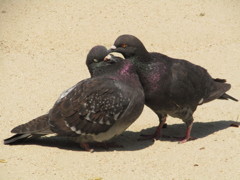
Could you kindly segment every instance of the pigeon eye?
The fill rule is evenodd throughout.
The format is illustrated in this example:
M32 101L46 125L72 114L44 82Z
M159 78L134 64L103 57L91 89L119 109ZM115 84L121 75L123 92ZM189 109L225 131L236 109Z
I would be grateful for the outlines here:
M97 59L93 59L93 60L96 64L98 61Z
M122 44L121 46L122 48L126 48L127 46L127 44Z

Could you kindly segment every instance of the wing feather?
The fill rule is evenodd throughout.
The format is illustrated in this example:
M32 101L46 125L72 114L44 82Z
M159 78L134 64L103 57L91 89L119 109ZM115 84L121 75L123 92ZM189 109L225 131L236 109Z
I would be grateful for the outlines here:
M116 85L114 80L109 78L93 78L80 82L71 89L66 96L63 97L54 105L51 117L52 130L63 135L68 134L74 135L85 134L96 134L107 131L118 120L121 115L126 109L129 103L130 99L124 96L122 90ZM60 119L59 114L61 117Z

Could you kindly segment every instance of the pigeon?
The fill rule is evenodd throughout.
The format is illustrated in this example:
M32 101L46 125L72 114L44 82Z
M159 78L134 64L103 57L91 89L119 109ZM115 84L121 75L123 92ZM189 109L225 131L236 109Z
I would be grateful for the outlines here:
M148 52L142 42L136 36L124 34L120 36L115 40L114 44L110 49L111 52L117 52L122 54L125 58L132 62L135 66L144 90L145 96L145 104L157 114L160 122L154 134L147 136L146 139L150 138L157 139L161 136L161 130L166 120L167 115L179 118L186 123L187 128L185 137L179 143L183 143L194 138L191 137L191 131L193 123L193 114L197 107L197 106L211 101L217 99L221 99L239 101L226 93L231 87L224 79L212 78L206 69L185 60L177 59L172 58L160 53L154 52Z
M36 137L51 134L68 137L78 143L79 143L82 148L88 151L94 151L89 147L89 143L99 143L107 141L116 136L121 134L125 130L137 119L143 110L144 104L144 92L134 66L131 62L124 61L120 58L111 56L109 58L107 49L103 46L96 46L92 48L87 56L86 64L92 77L79 82L62 93L48 113L33 120L25 124L20 125L14 128L11 132L16 134L14 136L4 140L4 144L13 144L17 141L31 137Z

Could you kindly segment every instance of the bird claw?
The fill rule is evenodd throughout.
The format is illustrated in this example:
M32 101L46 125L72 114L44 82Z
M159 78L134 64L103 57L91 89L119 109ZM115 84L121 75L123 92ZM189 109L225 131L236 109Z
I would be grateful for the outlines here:
M90 148L89 144L85 143L80 143L80 147L86 151L93 153L94 151L94 149Z
M143 138L139 138L138 141L147 140L154 140L154 141L159 139L160 137L169 138L169 137L161 135L161 129L163 128L167 128L167 124L165 123L166 119L163 119L165 120L161 122L155 131L154 134L147 135L145 134L141 134L139 135Z
M198 138L192 137L186 137L184 138L177 143L181 144L186 143L188 141L194 140Z

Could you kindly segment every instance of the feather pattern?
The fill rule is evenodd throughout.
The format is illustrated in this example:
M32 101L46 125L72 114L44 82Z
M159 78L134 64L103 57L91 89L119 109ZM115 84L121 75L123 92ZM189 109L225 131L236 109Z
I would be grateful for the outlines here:
M106 48L102 46L96 46L92 48L87 57L86 64L92 77L84 80L83 80L65 91L61 94L48 114L39 117L25 124L19 126L13 129L11 133L17 133L13 137L9 138L4 141L5 144L10 144L29 137L43 135L51 133L56 133L57 135L70 137L81 144L85 147L87 142L99 142L106 141L120 134L134 122L142 112L144 104L144 95L142 87L133 65L129 62L113 56L105 61L108 52Z
M85 81L82 81L76 85L76 87L66 96L59 101L55 104L51 113L51 118L50 122L52 125L52 131L62 135L69 134L69 133L74 136L78 136L80 134L96 134L107 131L119 118L126 109L129 103L128 98L123 96L123 93L117 88L113 79L105 78L96 78L94 79L89 79ZM68 128L67 132L65 128L67 124Z

